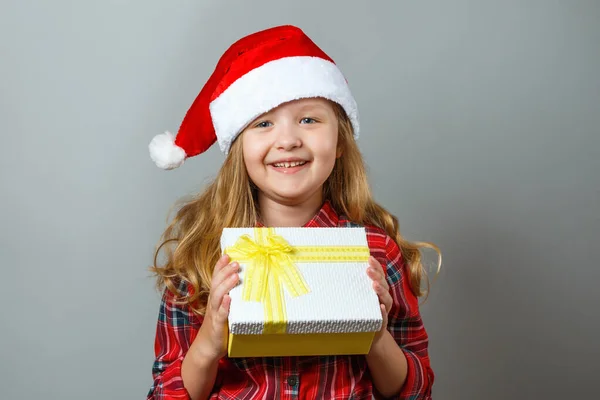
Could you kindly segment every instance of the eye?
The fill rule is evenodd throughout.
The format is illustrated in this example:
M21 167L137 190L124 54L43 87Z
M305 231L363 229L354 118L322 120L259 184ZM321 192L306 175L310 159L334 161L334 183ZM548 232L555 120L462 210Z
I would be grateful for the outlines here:
M313 119L315 118L306 117L300 120L301 123L312 124L317 123L317 120Z
M269 121L261 121L254 126L257 128L265 128L270 126L273 124Z

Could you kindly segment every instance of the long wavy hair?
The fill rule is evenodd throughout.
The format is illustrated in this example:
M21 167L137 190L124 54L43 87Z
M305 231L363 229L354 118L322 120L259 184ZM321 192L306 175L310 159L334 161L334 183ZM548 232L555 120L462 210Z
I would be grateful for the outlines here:
M214 266L221 255L220 237L224 227L254 227L260 218L257 200L257 189L248 176L243 157L241 140L235 140L216 178L200 194L178 201L181 206L163 234L155 252L154 263L150 270L157 276L157 288L161 290L168 289L175 297L176 302L189 305L197 314L204 315ZM438 247L429 242L409 242L401 236L397 218L376 202L372 196L362 155L353 137L353 128L343 108L332 102L339 123L338 144L343 153L336 161L331 174L323 186L323 199L328 200L336 211L356 223L363 225L374 225L384 230L398 244L406 266L411 289L418 298L428 294L430 284L423 264L420 249L427 248L435 250L438 255L437 274L441 266L441 253ZM182 281L187 282L192 289L182 297L176 288ZM160 251L164 249L165 263L158 266ZM427 285L423 289L424 279Z

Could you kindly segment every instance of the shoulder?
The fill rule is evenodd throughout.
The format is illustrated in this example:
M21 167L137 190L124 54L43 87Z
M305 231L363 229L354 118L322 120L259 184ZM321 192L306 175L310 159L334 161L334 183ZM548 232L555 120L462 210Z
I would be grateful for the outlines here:
M170 325L178 326L185 325L192 325L200 323L202 319L202 317L196 314L188 302L189 297L193 295L194 291L193 287L187 282L183 280L178 280L175 285L174 290L165 287L163 291L160 308L160 317Z
M166 301L171 302L176 302L192 295L193 293L193 288L189 283L182 279L177 279L174 283L174 287L172 288L165 287L163 293L163 297Z

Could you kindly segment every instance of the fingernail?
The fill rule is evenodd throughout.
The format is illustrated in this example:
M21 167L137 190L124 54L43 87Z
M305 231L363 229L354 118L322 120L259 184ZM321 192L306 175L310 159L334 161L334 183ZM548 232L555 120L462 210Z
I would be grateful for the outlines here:
M237 270L239 266L240 265L236 262L233 262L231 265L234 270Z

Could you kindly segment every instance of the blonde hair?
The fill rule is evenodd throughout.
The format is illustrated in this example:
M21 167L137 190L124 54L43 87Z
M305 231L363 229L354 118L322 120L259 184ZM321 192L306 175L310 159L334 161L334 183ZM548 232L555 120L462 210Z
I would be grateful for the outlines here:
M225 161L213 182L208 185L202 193L187 200L183 200L183 204L161 237L161 242L155 251L154 264L151 270L157 277L157 288L162 289L166 288L176 296L176 302L189 305L196 313L204 315L214 266L221 255L220 236L224 227L246 227L255 226L259 217L256 193L257 189L248 177L243 158L241 140L235 140ZM410 287L416 296L420 297L429 293L429 279L424 290L421 281L428 276L422 264L421 248L430 248L438 253L438 272L441 265L441 254L439 248L432 243L407 241L400 235L398 220L384 208L375 202L371 193L362 156L353 136L353 129L350 121L342 107L332 102L339 124L338 145L342 152L323 188L323 200L329 200L335 210L353 222L362 225L374 225L384 230L398 245L407 268ZM183 280L191 286L191 292L179 297L177 288ZM158 256L164 246L167 262L162 266L157 265Z

